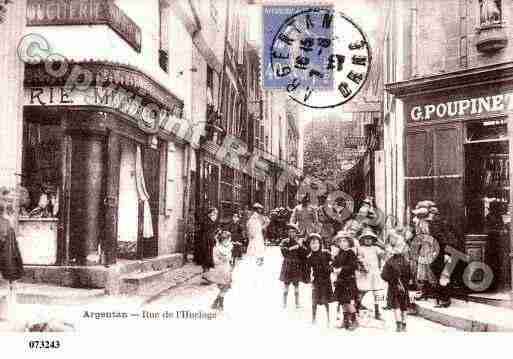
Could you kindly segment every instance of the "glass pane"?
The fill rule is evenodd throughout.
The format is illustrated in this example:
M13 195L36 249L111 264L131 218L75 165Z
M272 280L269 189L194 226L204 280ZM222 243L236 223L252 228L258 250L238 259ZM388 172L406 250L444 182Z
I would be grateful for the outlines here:
M48 124L43 124L26 122L26 133L24 147L24 158L22 183L27 189L29 193L29 198L25 199L20 205L20 214L23 216L46 218L57 217L59 208L58 201L61 179L61 149L62 133L60 125Z

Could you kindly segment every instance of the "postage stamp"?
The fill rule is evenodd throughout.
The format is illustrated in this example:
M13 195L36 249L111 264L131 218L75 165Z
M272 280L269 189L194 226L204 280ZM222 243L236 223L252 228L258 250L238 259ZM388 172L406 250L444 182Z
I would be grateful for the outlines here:
M311 108L330 108L342 105L352 99L364 85L370 69L372 57L369 42L363 30L349 17L331 7L301 7L267 6L263 8L264 33L263 56L263 84L266 89L284 89L294 101Z

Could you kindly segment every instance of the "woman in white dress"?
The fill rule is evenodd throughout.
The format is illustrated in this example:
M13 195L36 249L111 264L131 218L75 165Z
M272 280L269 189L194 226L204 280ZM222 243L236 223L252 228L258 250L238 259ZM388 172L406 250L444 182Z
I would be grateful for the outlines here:
M254 212L250 217L247 222L248 246L247 252L247 256L256 258L257 264L262 266L264 257L265 247L263 232L269 223L269 220L263 216L263 206L256 202L253 206Z

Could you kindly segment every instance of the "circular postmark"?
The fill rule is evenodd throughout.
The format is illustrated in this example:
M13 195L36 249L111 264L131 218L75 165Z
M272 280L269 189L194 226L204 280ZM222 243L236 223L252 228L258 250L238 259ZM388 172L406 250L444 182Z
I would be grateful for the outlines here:
M320 109L336 107L348 102L362 89L368 77L371 66L372 56L371 50L367 36L353 20L343 13L329 8L311 8L296 13L289 17L280 25L275 34L270 49L270 62L274 77L280 80L290 97L295 101L307 107Z

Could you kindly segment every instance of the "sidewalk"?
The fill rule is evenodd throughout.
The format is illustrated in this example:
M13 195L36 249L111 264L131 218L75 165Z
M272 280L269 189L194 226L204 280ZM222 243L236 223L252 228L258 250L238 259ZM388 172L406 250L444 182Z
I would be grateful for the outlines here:
M465 331L478 332L513 332L513 309L503 308L493 306L479 303L461 301L463 300L452 299L452 305L448 308L435 308L435 302L432 300L415 302L416 311L418 315L426 319L451 327Z
M159 291L147 296L135 295L106 295L104 289L81 289L42 284L16 283L16 307L10 311L10 321L0 320L0 332L24 332L26 325L51 321L57 323L71 323L78 330L86 324L93 323L82 320L85 312L137 312L148 302L161 293L179 286L202 273L201 267L191 264L187 264L182 267L175 269L158 288ZM2 302L7 293L7 283L0 280L0 302Z

